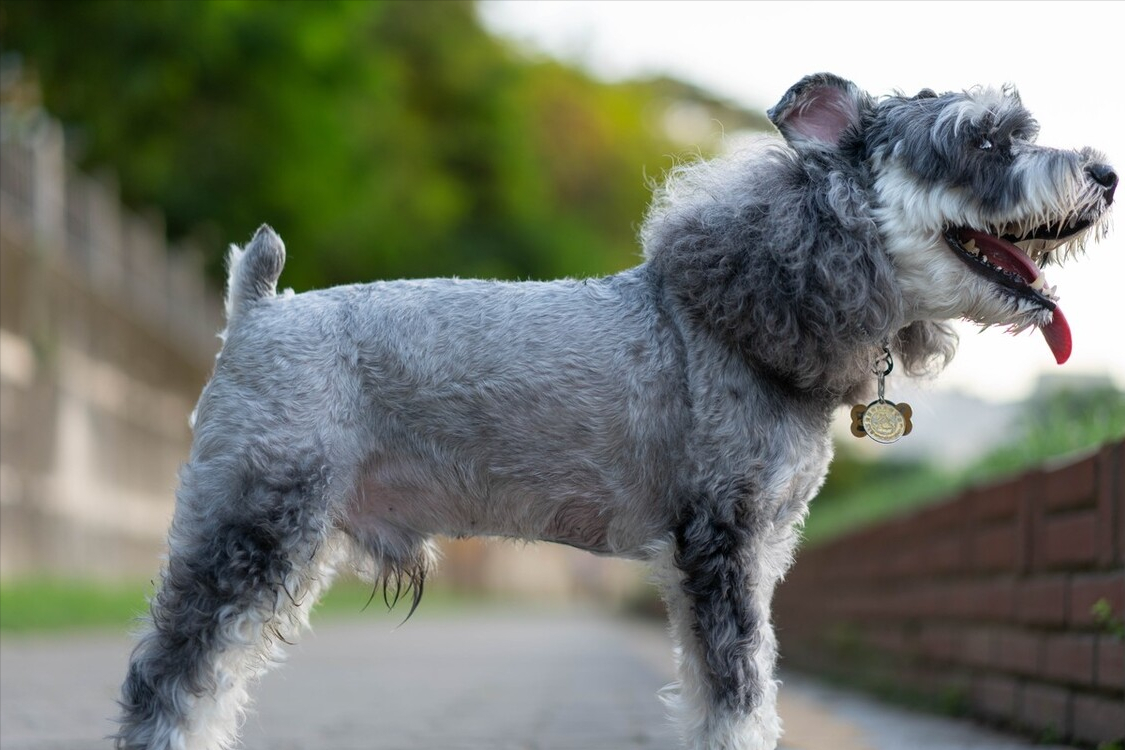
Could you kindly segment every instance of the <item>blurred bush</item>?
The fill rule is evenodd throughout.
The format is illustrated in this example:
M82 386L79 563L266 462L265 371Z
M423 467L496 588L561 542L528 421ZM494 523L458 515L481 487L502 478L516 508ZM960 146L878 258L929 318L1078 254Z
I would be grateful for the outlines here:
M172 239L195 234L212 253L209 270L218 279L225 244L246 241L262 221L278 228L290 251L283 283L299 290L336 283L405 276L452 275L518 278L607 273L638 262L634 233L649 197L645 176L659 176L683 145L672 141L661 122L666 108L691 96L720 112L725 130L765 126L764 118L736 110L673 81L604 84L573 68L524 55L483 29L472 2L181 0L21 0L0 5L0 49L38 77L44 106L68 125L68 141L84 169L109 169L118 175L126 203L164 210Z
M1089 388L1056 388L1027 401L1017 423L1013 440L990 452L968 470L971 480L1006 474L1013 474L1036 464L1091 449L1097 446L1125 439L1125 394L1110 385Z
M1125 439L1125 394L1109 385L1089 388L1056 388L1042 392L1026 402L1008 440L985 453L969 466L955 470L917 461L880 460L867 458L846 443L837 446L837 452L824 486L813 503L805 534L808 543L821 542L852 530L945 498L967 486L990 483L1047 462L1061 461L1104 445Z

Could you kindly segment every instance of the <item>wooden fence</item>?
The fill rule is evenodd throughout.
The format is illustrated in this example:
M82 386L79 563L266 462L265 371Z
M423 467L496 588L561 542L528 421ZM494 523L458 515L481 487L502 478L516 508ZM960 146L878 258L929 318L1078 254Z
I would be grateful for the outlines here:
M67 162L61 126L40 111L0 106L0 577L28 574L151 576L166 533L178 465L186 457L190 438L186 419L218 349L221 312L220 295L205 282L201 254L191 247L168 247L160 217L143 217L122 208L115 186L77 173Z

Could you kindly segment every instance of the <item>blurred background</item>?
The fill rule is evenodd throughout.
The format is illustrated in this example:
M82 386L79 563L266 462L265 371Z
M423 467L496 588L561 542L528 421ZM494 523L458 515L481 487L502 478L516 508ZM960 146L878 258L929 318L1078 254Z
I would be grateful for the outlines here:
M640 261L635 235L650 195L649 183L679 160L718 153L749 131L773 131L763 113L801 75L831 69L876 94L1015 82L1043 126L1043 143L1097 146L1122 163L1121 58L1110 43L1082 44L1069 26L1106 30L1122 20L1119 4L733 3L462 2L58 1L5 0L0 15L0 621L5 629L116 621L140 608L159 564L177 473L191 440L186 421L218 348L223 253L265 221L280 231L289 251L282 284L297 290L382 278L444 276L534 279L614 273ZM1040 339L962 326L962 352L941 381L919 385L891 379L889 397L914 405L916 433L890 449L855 443L841 428L837 462L806 529L810 546L984 481L1125 436L1125 353L1118 285L1125 274L1125 245L1117 234L1065 268L1048 269L1075 331L1075 359L1059 370ZM436 589L454 594L608 601L624 606L652 606L642 569L557 547L473 541L449 543ZM1056 32L1083 49L1048 50L1039 40Z

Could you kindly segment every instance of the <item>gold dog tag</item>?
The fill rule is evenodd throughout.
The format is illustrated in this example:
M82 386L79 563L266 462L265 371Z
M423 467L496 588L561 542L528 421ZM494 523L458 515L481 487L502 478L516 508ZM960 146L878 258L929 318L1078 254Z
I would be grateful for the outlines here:
M878 399L865 406L856 404L851 411L851 433L857 437L869 437L879 443L892 443L912 431L912 408L906 403L896 404L882 399Z
M851 431L854 436L861 438L866 436L880 443L892 443L911 432L912 428L912 408L906 403L896 404L885 399L885 379L893 371L893 360L888 343L884 342L882 347L883 355L876 362L873 371L877 379L877 399L867 405L857 404L851 410Z

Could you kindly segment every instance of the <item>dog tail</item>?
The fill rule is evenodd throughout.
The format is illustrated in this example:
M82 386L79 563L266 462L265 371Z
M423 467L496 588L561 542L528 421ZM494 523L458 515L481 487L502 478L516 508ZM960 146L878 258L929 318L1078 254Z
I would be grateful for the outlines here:
M256 232L249 244L241 249L232 244L228 258L228 287L225 305L228 328L247 307L258 300L276 294L276 285L285 262L285 247L280 237L268 225L263 224Z

